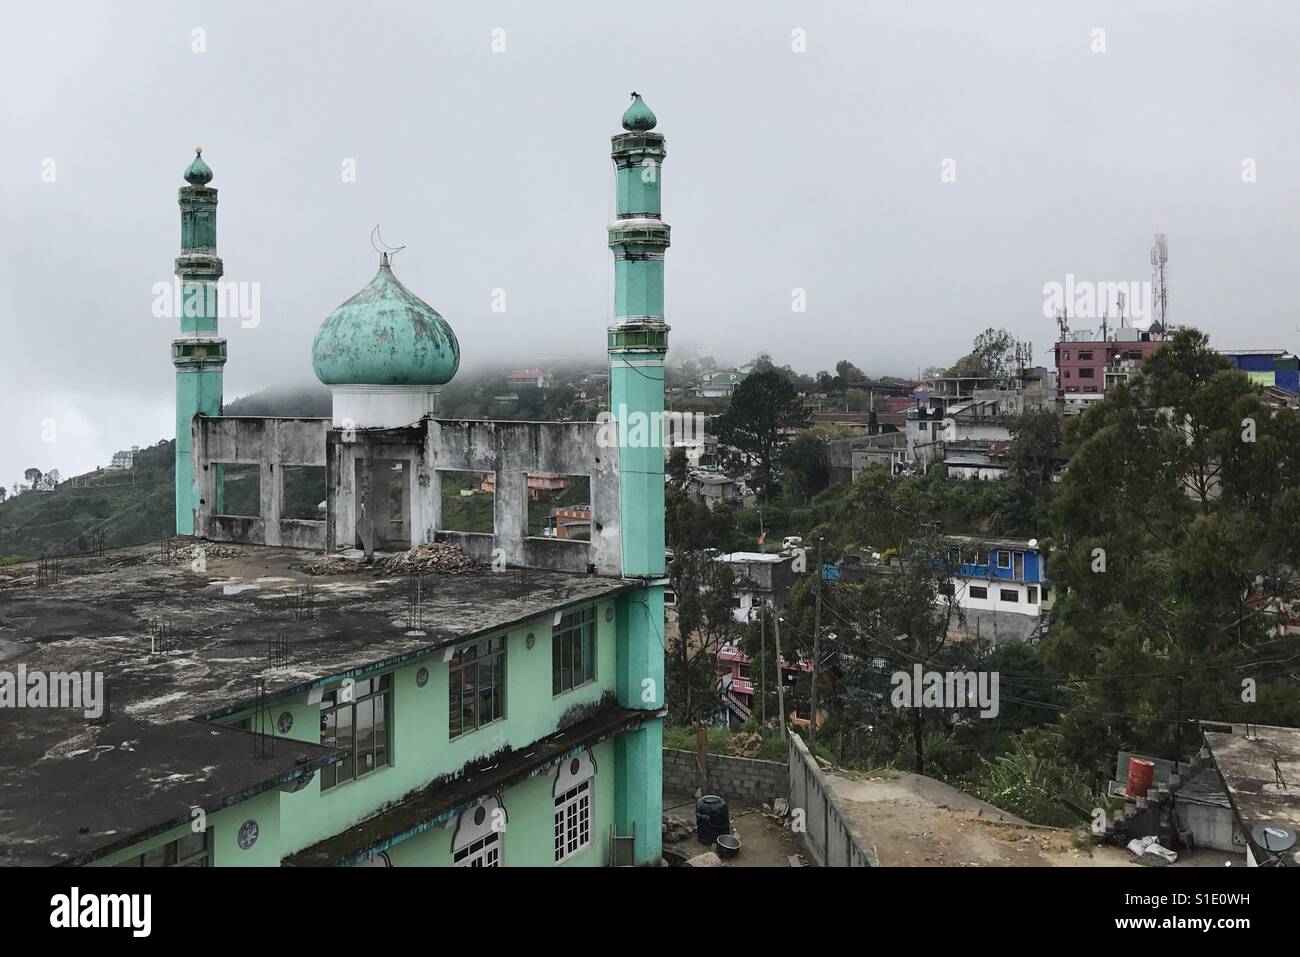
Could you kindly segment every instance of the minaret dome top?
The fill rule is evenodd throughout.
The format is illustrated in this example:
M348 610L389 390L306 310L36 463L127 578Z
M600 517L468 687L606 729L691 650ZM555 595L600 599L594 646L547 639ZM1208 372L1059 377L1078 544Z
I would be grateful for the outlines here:
M622 126L629 131L646 131L651 130L657 125L657 118L641 98L640 94L634 91L631 95L634 100L625 112L622 118Z

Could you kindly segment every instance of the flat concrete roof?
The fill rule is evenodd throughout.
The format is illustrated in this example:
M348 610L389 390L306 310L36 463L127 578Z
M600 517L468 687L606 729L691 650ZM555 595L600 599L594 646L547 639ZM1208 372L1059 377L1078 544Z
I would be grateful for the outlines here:
M60 559L60 581L40 587L36 562L0 569L0 672L102 672L107 682L111 720L99 724L79 710L0 708L0 865L87 861L188 820L192 806L211 811L311 772L341 755L319 745L276 739L274 756L256 757L256 736L204 722L252 707L260 678L269 704L326 682L402 664L472 637L513 626L558 607L618 593L635 584L623 580L536 570L424 575L420 628L409 627L410 577L367 568L354 573L311 575L304 567L323 558L319 553L263 546L206 543L206 569L194 571L187 554L193 539L172 540L179 558L161 561L159 544L107 550L102 556ZM151 628L165 621L172 638L161 652L152 644ZM272 666L269 646L278 636L282 641ZM311 585L309 603L298 593Z
M1258 825L1266 823L1280 824L1300 834L1300 729L1249 724L1231 726L1231 731L1205 731L1204 737L1228 793L1228 797L1248 837ZM1282 855L1286 864L1300 867L1300 841ZM1264 863L1268 856L1261 848L1256 850L1256 862Z

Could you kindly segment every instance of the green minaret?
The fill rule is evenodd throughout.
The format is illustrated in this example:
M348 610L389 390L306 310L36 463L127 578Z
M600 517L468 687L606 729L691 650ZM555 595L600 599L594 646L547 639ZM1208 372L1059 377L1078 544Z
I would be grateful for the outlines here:
M222 410L223 369L226 359L226 341L218 335L218 282L223 274L223 264L216 251L216 220L217 190L208 186L214 175L197 148L195 158L183 174L188 185L180 188L178 200L181 212L181 252L174 265L181 289L180 335L172 341L172 360L176 370L176 439L175 478L176 534L193 534L193 510L199 505L191 470L191 426L194 415L218 416Z
M664 459L662 417L664 405L664 366L669 328L664 319L664 256L670 240L668 227L661 219L661 165L666 153L664 136L654 131L656 117L635 92L623 119L624 132L612 136L612 157L616 171L617 220L607 228L615 269L615 321L608 329L611 413L619 431L620 521L623 575L643 581L620 605L620 636L617 691L620 703L629 708L656 709L663 707L664 653L663 645L664 505ZM627 836L636 825L638 864L658 864L661 858L662 764L662 720L654 719L616 739L618 774L616 785L616 821L619 833Z

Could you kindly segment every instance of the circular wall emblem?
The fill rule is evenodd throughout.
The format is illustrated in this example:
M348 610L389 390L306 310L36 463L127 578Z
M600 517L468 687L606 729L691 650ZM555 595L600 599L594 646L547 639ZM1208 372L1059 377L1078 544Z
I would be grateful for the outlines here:
M239 830L237 840L241 849L250 849L256 842L259 836L259 827L256 821L250 819L243 824Z
M429 676L428 670L426 667L422 667L417 671L416 680L417 686L422 688L427 684Z
M570 774L576 776L580 770L581 764L580 760L577 758L573 758L570 765Z
M476 826L481 826L486 818L486 809L480 805L475 811L474 816L474 822Z
M293 715L287 711L280 714L277 721L277 725L278 731L282 734L287 734L293 727Z
M525 642L526 649L530 650L534 647L536 639L534 633L530 632L526 635Z
M614 618L614 610L612 606L608 606L605 611L605 619L607 623L612 622Z

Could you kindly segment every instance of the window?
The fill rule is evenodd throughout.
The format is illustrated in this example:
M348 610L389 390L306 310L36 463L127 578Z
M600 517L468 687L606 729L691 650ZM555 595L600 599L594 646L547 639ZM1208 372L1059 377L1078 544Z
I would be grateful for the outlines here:
M500 832L493 832L455 852L453 859L454 866L461 867L500 867Z
M1067 369L1063 370L1063 378L1067 379L1071 378L1071 370L1067 368Z
M946 596L950 596L954 594L954 585L950 582L944 582L939 584L938 589L939 593Z
M968 590L970 598L987 599L987 588L983 586L970 586Z
M1095 369L1091 367L1085 367L1078 370L1080 378L1085 379L1090 379L1095 378Z
M456 650L449 666L449 738L455 738L503 717L504 710L506 650L505 636L480 641Z
M1031 586L1026 586L1026 599L1027 603L1034 604L1038 604L1038 591L1037 586Z
M348 754L341 762L321 768L321 791L363 776L389 764L391 751L389 740L389 716L391 712L391 675L384 675L329 690L321 700L321 744L346 750Z
M997 567L1000 569L1009 569L1013 566L1010 551L1000 550L996 552L997 558Z
M733 609L738 609L742 608L742 598L739 596L734 596L732 599L732 605Z
M1005 602L1015 603L1019 603L1019 594L1018 590L1012 589L1000 589L1000 599Z
M553 671L553 696L561 694L595 679L595 610L593 605L583 609L563 615L559 623L553 627L552 643Z
M201 832L188 834L176 840L139 855L125 860L116 865L120 867L211 867L212 829L207 829Z
M1093 358L1093 352L1090 350L1081 350L1079 353L1079 361L1091 361Z
M1070 351L1063 351L1062 356L1064 361L1070 361Z
M453 841L453 865L457 867L500 867L502 854L505 825L505 811L496 796L485 799L476 806L465 811L460 815Z
M591 841L591 807L590 780L586 780L565 792L555 796L555 825L554 840L555 862L558 863L572 856L589 845Z
M665 590L663 594L663 601L666 606L674 606L676 601L675 597L675 593L669 590Z

